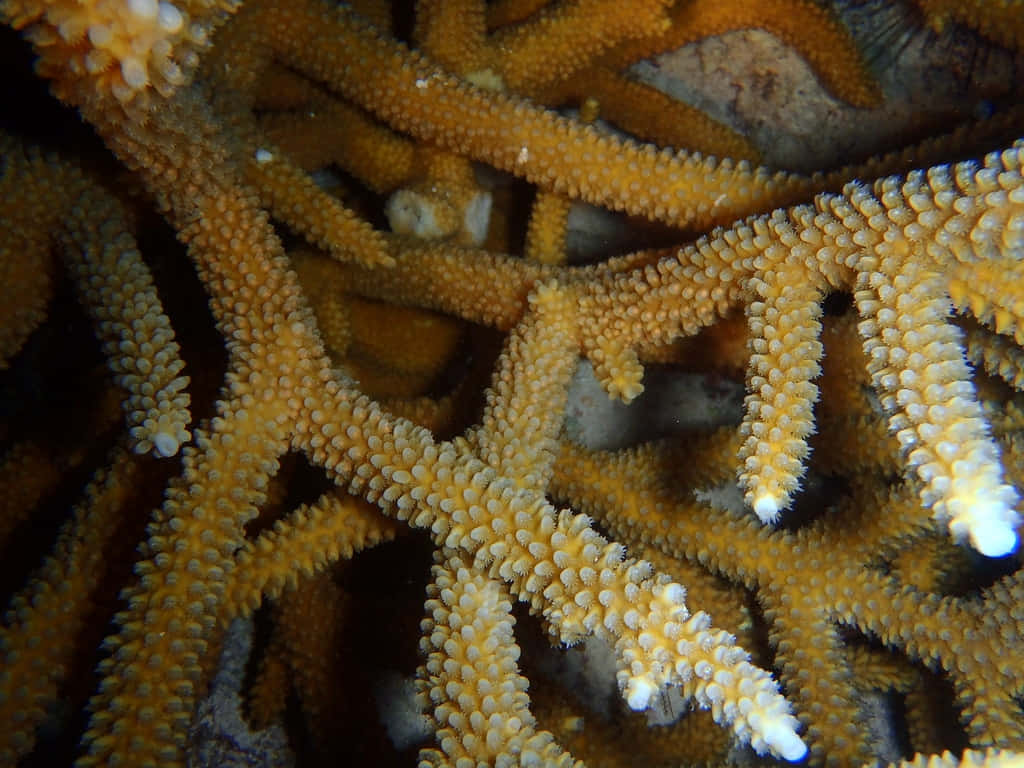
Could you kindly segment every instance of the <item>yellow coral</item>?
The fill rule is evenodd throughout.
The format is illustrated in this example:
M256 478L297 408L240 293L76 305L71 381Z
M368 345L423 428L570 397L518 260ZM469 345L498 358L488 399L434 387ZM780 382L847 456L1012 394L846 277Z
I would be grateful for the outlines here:
M26 155L12 139L0 136L0 149L6 158L0 183L0 203L22 212L17 221L7 221L14 237L36 238L38 233L47 232L47 239L61 244L67 265L86 307L95 322L117 384L129 393L123 405L136 452L172 457L190 437L187 427L191 419L184 366L170 322L163 310L151 276L127 228L125 212L115 200L86 179L79 170L33 153ZM46 272L50 266L44 261L24 267Z
M0 700L0 712L7 724L0 737L0 755L6 764L14 764L34 741L34 731L45 718L47 706L56 696L58 686L65 682L75 653L74 640L82 625L86 622L105 568L104 558L111 550L110 542L127 505L133 501L133 484L137 483L142 470L140 463L122 445L112 454L110 470L99 472L86 491L85 500L62 531L55 551L43 564L31 586L14 597L0 637L0 647L7 661L0 672L0 689L6 693Z
M806 440L813 429L813 406L819 392L812 382L820 373L822 346L819 340L821 287L795 258L779 263L777 254L767 251L750 286L756 297L747 308L752 353L747 385L746 415L740 432L747 438L738 455L744 466L739 482L746 492L746 501L763 521L775 522L780 510L788 506L797 487L807 453Z
M514 655L508 596L525 603L551 638L569 644L592 634L611 648L624 706L642 709L675 684L740 741L791 760L804 756L803 727L814 761L854 764L873 756L847 646L847 631L876 635L887 645L945 670L972 744L1020 747L1020 570L969 597L925 592L916 574L920 540L934 535L919 499L988 555L1013 547L1017 519L987 420L1005 395L972 387L951 308L967 311L997 332L1019 333L1020 301L1017 276L1021 213L1021 148L821 195L843 176L802 178L622 141L490 88L495 78L444 70L389 37L379 3L369 5L382 27L371 29L348 8L256 2L224 34L231 50L195 83L126 90L113 67L89 73L46 49L45 17L34 17L43 70L143 184L187 249L226 347L226 374L217 400L183 452L182 470L153 516L102 663L81 763L179 764L195 704L220 641L217 626L337 559L412 526L437 554L422 687L436 715L440 742L424 759L527 751L572 760L532 725ZM306 237L332 248L370 228L306 214L326 199L287 157L271 176L252 173L261 72L294 94L267 94L265 104L298 111L346 97L412 138L396 141L403 162L390 178L436 203L470 188L470 160L486 162L536 183L547 194L568 194L676 226L729 224L682 248L635 252L585 269L547 266L447 243L422 244L374 231L377 262L339 266L334 274L354 291L447 311L508 332L478 425L447 441L386 410L358 389L326 353L307 291L334 322L328 340L346 354L361 341L321 285L304 291L260 201ZM649 446L618 454L595 454L559 443L569 375L580 352L591 359L606 388L627 399L640 395L645 355L749 307L752 394L743 434L723 430L676 447ZM745 478L754 499L783 497L805 469L822 297L830 290L855 293L873 386L908 448L904 462L918 469L903 481L872 410L859 402L852 419L878 460L809 464L809 486L836 472L848 493L807 525L770 530L739 509L722 510L702 501L733 472L743 438L748 458L773 453ZM85 208L54 213L61 250L88 245L88 280L136 274L139 260L92 258L129 251L124 226L89 221ZM263 531L246 529L267 506L279 460L288 451L299 453L335 487ZM694 596L718 603L745 640L766 638L799 722L768 672L757 667L729 633L712 627L704 604L687 607L674 576L696 568L712 570L731 585L701 583ZM599 516L602 528L658 562L633 559L583 514L553 507L549 495ZM506 722L491 723L486 690L495 680L510 687ZM191 33L215 28L223 9L196 5ZM523 52L548 35L528 23L494 37L522 35ZM610 5L560 5L538 19L579 19L578 10ZM1015 435L1001 435L1011 478L1019 474ZM532 54L520 72L523 82L548 77ZM190 59L190 43L168 39L159 49ZM28 601L18 604L20 623L47 617ZM595 58L595 25L578 46L587 62ZM105 312L124 301L101 289L94 300ZM597 16L618 25L615 40L634 33L622 16ZM29 20L4 3L4 19L21 26ZM153 302L146 298L134 319L143 330ZM859 387L833 387L840 397L856 402ZM473 645L473 633L495 637L498 647ZM323 127L303 117L281 131ZM479 13L459 36L481 35ZM146 50L149 31L128 27ZM576 65L568 49L552 65ZM24 679L16 653L4 660ZM384 132L366 146L391 146ZM736 366L728 350L714 364ZM811 501L835 501L812 487ZM304 158L324 163L334 149ZM823 425L849 424L832 412ZM416 401L396 406L422 414ZM32 694L34 713L47 696Z
M76 88L93 88L110 94L123 101L131 100L151 86L165 96L185 82L187 71L196 65L196 52L206 47L212 28L237 6L227 0L133 0L126 2L103 0L46 3L39 0L5 0L3 14L15 28L24 28L41 55L40 68L44 75L63 80L71 76Z
M417 675L422 709L431 711L439 727L437 738L442 752L423 750L420 759L421 766L460 763L470 760L477 764L503 764L515 759L547 766L583 766L556 745L550 732L535 729L535 719L528 709L527 681L518 671L516 661L520 653L514 639L511 603L498 584L474 574L460 558L454 557L435 566L425 608L429 614L422 624L424 637L421 645L428 659Z

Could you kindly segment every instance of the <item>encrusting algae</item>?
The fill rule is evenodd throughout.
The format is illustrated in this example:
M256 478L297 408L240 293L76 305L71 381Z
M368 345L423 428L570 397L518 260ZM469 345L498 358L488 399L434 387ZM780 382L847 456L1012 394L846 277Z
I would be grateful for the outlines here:
M423 612L402 610L398 595L371 609L421 633L412 695L431 735L417 743L419 765L723 764L756 760L864 766L918 754L911 766L1024 764L1024 578L1019 549L1024 361L1024 128L1017 108L865 164L812 175L765 168L744 136L631 77L629 65L715 34L762 28L799 52L827 92L859 108L883 102L884 91L837 9L806 0L763 2L417 2L413 16L378 0L336 5L315 0L0 0L0 19L32 45L38 76L98 134L126 183L99 182L93 168L113 161L40 150L28 135L0 134L0 359L8 391L26 392L71 284L102 346L106 375L80 358L74 407L39 415L14 405L2 428L0 528L9 563L10 606L0 636L0 764L45 759L58 741L76 742L78 765L172 766L194 761L197 709L209 689L230 621L258 614L269 629L249 684L248 715L254 729L299 713L292 745L304 762L383 761L374 728L358 728L368 671L353 638L376 589L356 574L363 559L409 580L417 546L433 555ZM667 363L708 376L747 376L741 422L611 451L577 445L565 429L571 380L582 357L609 396L630 403L644 392L644 363ZM987 45L1021 48L1024 6L918 3L904 9L926 29L961 28ZM591 712L541 670L549 654L606 656L620 697L604 713ZM636 249L574 266L569 231L578 200L626 215ZM26 532L47 519L47 486L58 484L51 506L72 508L39 566ZM80 702L87 716L53 725L59 702ZM159 214L180 245L155 256ZM674 707L684 710L651 725L639 713ZM396 632L370 625L383 647Z

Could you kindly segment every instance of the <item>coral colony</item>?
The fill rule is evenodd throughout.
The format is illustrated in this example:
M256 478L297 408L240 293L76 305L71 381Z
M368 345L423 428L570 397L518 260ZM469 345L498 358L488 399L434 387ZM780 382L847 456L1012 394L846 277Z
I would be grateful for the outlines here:
M14 405L3 428L0 516L12 597L0 637L0 764L46 754L63 738L84 765L177 766L193 758L199 715L234 618L264 616L244 709L254 730L282 720L295 700L308 760L330 760L331 729L346 728L344 639L361 595L345 568L410 541L434 552L424 603L395 620L418 622L421 653L409 696L429 729L412 746L421 766L667 764L796 761L843 766L921 755L913 765L1022 765L1024 746L1024 570L1020 569L1018 491L1024 481L1024 193L1020 111L1011 105L944 135L842 170L810 175L766 169L746 137L628 74L631 64L731 30L763 29L797 52L833 98L865 108L887 97L837 10L812 1L427 0L397 9L376 0L336 5L314 0L0 0L0 18L32 47L36 75L97 134L107 150L86 155L15 132L0 135L0 357L8 393L55 344L67 286L99 342L105 371L79 356L73 419L55 402L31 415ZM637 401L650 363L743 380L747 393L741 421L609 451L571 441L565 426L569 385L582 359L611 399ZM1024 4L917 2L899 17L934 37L956 28L984 47L1024 48ZM533 656L597 657L603 648L620 696L596 716L539 671ZM568 222L578 200L622 215L638 245L583 265L569 259ZM27 536L55 488L65 509L45 547ZM868 702L902 712L893 749ZM644 719L674 696L678 711L658 725ZM18 566L20 542L40 556Z

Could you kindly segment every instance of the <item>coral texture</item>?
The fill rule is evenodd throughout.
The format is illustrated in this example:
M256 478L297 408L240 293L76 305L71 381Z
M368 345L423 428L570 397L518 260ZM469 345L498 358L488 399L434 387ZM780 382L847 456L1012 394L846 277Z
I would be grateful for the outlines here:
M76 316L61 298L72 285L103 349L80 352L70 406L42 415L20 405L2 428L1 523L13 597L0 634L0 763L74 743L79 765L183 766L230 620L257 612L271 627L249 700L251 720L262 726L297 706L296 752L310 761L380 760L374 729L356 727L383 648L419 627L419 659L399 658L435 738L418 746L420 765L602 765L616 762L720 764L758 759L852 765L970 747L963 763L1015 764L1024 748L1024 575L1019 554L1024 307L1024 143L1019 109L861 165L807 176L704 153L758 154L743 138L628 77L627 65L698 38L758 26L800 51L825 89L861 107L878 102L882 90L838 13L808 0L745 3L579 0L552 4L421 1L410 26L387 3L0 0L0 18L33 46L39 75L103 140L78 166L63 147L47 154L25 136L0 135L0 275L5 277L0 335L4 385L28 398L44 375L32 367ZM747 376L742 419L641 445L599 451L568 439L569 386L582 358L610 398L642 404L647 363L666 363L708 378ZM570 265L576 200L615 212L634 247L583 266ZM591 711L544 672L544 657L579 653L588 658L588 687L611 681L615 702ZM921 19L936 28L956 22L992 38L994 10L979 14L922 2ZM38 569L41 535L78 486L85 490ZM61 697L82 702L88 725L47 722ZM415 580L427 582L425 608L408 611L400 595ZM910 763L952 765L950 753ZM1008 29L1019 13L1012 2L1001 12ZM99 182L102 167L125 183ZM108 416L120 399L125 424ZM96 411L83 425L83 397Z

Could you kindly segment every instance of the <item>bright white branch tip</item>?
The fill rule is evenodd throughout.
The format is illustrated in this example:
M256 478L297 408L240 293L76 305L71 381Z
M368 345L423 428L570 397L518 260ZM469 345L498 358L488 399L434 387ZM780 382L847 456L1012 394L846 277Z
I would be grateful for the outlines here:
M1005 519L1005 509L987 511L969 527L969 536L972 546L983 555L990 557L1000 557L1010 554L1016 550L1018 545L1018 538L1012 524Z
M763 718L761 725L761 736L774 754L790 762L801 761L807 753L807 748L800 737L789 723L792 718Z
M778 518L780 512L778 499L774 496L767 493L763 493L755 498L753 505L754 512L762 522L767 524L774 523Z
M647 708L650 701L657 689L658 688L645 678L632 677L628 682L625 693L628 706L635 711L641 711Z
M956 540L962 540L966 536L977 551L986 557L1001 557L1012 553L1018 548L1018 537L1015 529L1020 523L1020 518L1014 508L1018 500L1017 494L1011 486L1000 485L996 488L968 489L957 494L947 502L946 511L950 516L948 523L950 532Z

